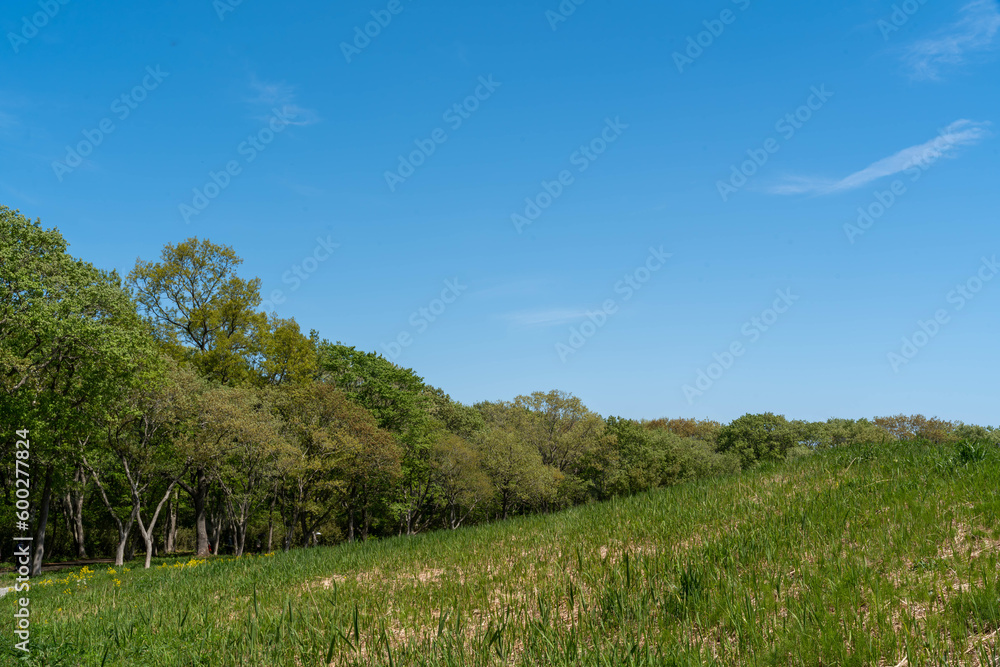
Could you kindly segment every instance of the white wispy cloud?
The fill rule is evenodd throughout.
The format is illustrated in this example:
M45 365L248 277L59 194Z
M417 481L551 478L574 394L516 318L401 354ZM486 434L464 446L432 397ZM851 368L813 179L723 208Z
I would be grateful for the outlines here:
M247 102L256 107L265 107L268 113L275 107L279 107L283 113L291 117L289 124L301 126L311 125L317 123L321 120L317 112L313 109L303 107L296 103L296 96L295 87L283 82L267 82L259 79L253 74L249 85L253 95ZM264 115L259 118L265 121L270 116Z
M500 316L511 325L519 327L544 327L561 325L576 321L586 317L587 311L582 309L564 308L552 308L548 309L533 310L508 313Z
M783 183L770 187L767 191L773 194L787 195L802 194L831 194L861 187L879 179L899 173L915 166L926 166L944 157L954 157L956 148L962 146L970 146L978 143L991 134L988 129L989 123L960 119L945 127L938 136L926 142L906 148L890 156L877 161L865 168L840 179L795 176L786 178Z
M961 18L955 23L941 30L933 36L916 42L907 48L903 57L914 78L936 80L940 78L939 72L942 66L952 66L961 64L972 55L989 50L994 47L994 40L1000 28L1000 4L995 0L975 0L961 8Z
M266 82L259 79L255 75L251 77L250 87L255 95L248 101L255 103L266 105L271 105L286 102L294 97L294 87L282 82Z

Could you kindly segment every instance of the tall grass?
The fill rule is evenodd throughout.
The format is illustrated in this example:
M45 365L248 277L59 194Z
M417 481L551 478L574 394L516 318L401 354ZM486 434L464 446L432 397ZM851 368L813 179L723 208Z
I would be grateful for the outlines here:
M995 447L851 446L749 473L693 483L630 498L456 531L256 557L183 562L160 561L151 570L77 572L50 576L32 586L32 656L25 664L56 665L854 665L997 665L1000 622L1000 452ZM11 596L0 602L0 613L13 614ZM2 656L10 662L18 655L7 641Z

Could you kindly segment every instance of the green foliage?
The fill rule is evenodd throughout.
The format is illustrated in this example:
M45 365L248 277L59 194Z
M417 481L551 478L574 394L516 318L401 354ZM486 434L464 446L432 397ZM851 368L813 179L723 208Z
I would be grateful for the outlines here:
M546 511L582 502L594 496L605 497L624 492L629 486L612 436L606 433L604 420L584 406L580 399L564 392L550 391L517 397L513 402L484 402L474 406L486 424L488 433L480 442L505 440L498 433L510 434L517 447L522 448L532 461L537 453L541 467L537 469L531 464L532 473L523 479L533 487L519 495L532 499L535 504ZM507 513L506 495L501 494L501 503Z
M431 450L431 479L436 486L445 505L446 515L445 525L452 529L458 528L476 508L490 501L494 493L490 478L483 467L482 454L473 444L452 432L442 432L437 434Z
M453 400L441 389L425 385L424 393L429 399L428 412L432 417L440 422L447 431L466 439L470 439L485 428L486 423L481 412L474 407L464 405Z
M664 430L685 438L692 438L706 442L714 446L717 441L719 433L723 425L713 420L701 420L685 418L676 419L659 419L642 422L646 428L654 430Z
M937 444L950 444L956 442L960 437L956 432L956 423L935 418L927 418L920 414L907 416L902 414L893 416L875 418L874 423L888 434L891 439L905 441L915 440L919 439Z
M606 421L605 433L608 437L607 444L591 456L591 475L594 479L599 498L603 499L642 492L659 486L664 480L665 451L653 445L653 436L637 421L616 417L609 417Z
M790 449L798 444L795 430L784 417L770 413L748 414L735 420L730 424L722 428L718 437L718 451L722 453L738 454L742 468L748 468L763 462L784 460Z
M255 371L255 381L258 386L308 382L316 378L318 371L317 352L315 342L301 333L298 323L293 319L282 319L272 314L267 321L254 328L253 349L256 353L251 360Z
M281 387L273 391L273 400L284 422L286 437L296 448L283 464L281 493L290 508L286 516L286 547L290 546L292 532L302 523L304 538L336 512L343 510L344 532L351 540L357 534L364 539L384 514L391 490L400 479L402 452L391 434L379 427L374 417L362 407L353 402L341 391L326 383L316 382L310 384Z
M964 440L968 441L983 442L995 445L1000 445L1000 430L993 427L988 427L959 423L954 430L954 436L960 441Z
M522 507L537 507L554 498L557 486L563 475L544 463L540 454L536 448L519 437L517 433L502 428L492 427L481 432L475 443L484 469L495 492L500 516L505 519Z
M865 443L887 443L890 439L885 430L867 419L854 420L832 418L825 422L796 422L797 438L799 442L813 448L841 447Z
M17 212L0 205L0 412L23 428L39 425L35 455L55 462L61 455L52 447L88 437L104 413L133 382L141 381L141 370L154 353L146 330L117 275L70 256L64 239L56 229L46 230Z
M661 484L667 486L688 481L732 474L740 471L741 463L739 456L734 453L721 453L708 442L694 438L683 438L668 432L653 433L652 438L653 445L664 452L663 456L664 464Z
M254 329L266 326L266 317L255 310L261 302L259 278L244 281L235 274L242 261L231 247L193 238L178 244L166 244L159 262L138 260L128 279L129 286L164 347L179 359L191 361L203 376L223 383L241 383L250 379L250 357L255 354Z
M333 344L324 340L318 345L319 363L321 379L342 390L349 398L365 408L374 415L380 427L409 439L418 438L430 431L426 413L427 399L423 392L425 386L422 379L414 371L397 366L376 353L363 352L341 344Z
M528 396L518 396L513 403L515 414L520 415L518 433L536 447L542 457L543 463L553 467L561 473L577 474L584 459L602 445L604 434L604 423L600 416L587 409L579 398L560 391L535 392Z

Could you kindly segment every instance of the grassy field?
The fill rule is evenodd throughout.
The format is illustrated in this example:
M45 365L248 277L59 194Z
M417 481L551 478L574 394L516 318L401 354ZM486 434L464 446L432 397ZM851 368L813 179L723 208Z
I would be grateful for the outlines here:
M416 537L239 559L162 561L152 569L72 571L40 578L31 589L33 665L769 665L1000 665L1000 489L1000 450L898 445L830 451L766 469L550 515ZM15 664L7 632L0 663ZM13 599L0 599L0 613L11 619Z

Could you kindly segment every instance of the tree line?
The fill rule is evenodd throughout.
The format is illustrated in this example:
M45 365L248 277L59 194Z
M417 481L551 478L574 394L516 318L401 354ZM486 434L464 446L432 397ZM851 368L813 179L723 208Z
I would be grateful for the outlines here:
M1000 441L999 430L915 416L817 422L789 421L775 414L746 415L726 425L709 420L667 419L640 421L598 415L569 393L548 391L466 406L381 356L302 332L295 320L261 312L260 280L239 277L240 259L230 247L195 238L166 246L158 259L140 260L125 278L70 255L62 234L0 205L0 449L4 454L0 475L5 497L0 544L11 545L18 514L14 467L16 432L29 430L30 508L27 522L34 538L32 569L37 575L44 559L113 557L119 565L143 551L147 568L153 556L191 550L197 555L285 549L458 527L533 512L547 512L755 466L847 443L918 439L944 443L964 439Z

